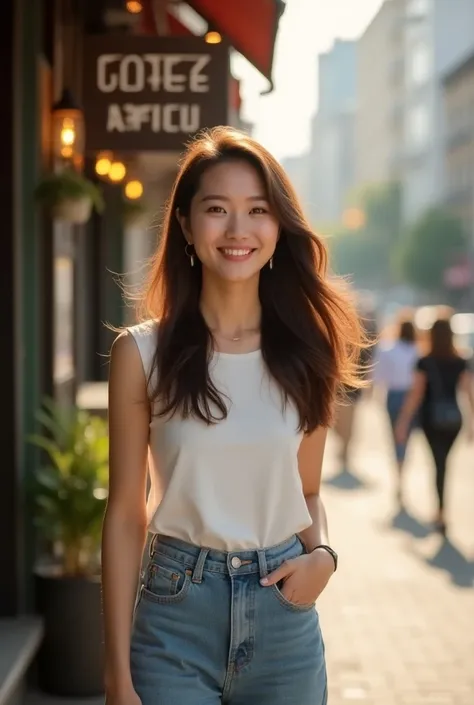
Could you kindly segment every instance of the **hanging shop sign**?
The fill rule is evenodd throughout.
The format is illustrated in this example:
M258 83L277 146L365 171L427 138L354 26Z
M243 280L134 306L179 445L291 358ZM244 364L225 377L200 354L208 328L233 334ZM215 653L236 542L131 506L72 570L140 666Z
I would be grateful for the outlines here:
M212 46L199 37L148 37L121 35L86 36L83 57L83 104L86 134L86 147L88 151L110 150L115 151L172 151L181 150L185 142L200 129L228 123L229 48L223 43Z

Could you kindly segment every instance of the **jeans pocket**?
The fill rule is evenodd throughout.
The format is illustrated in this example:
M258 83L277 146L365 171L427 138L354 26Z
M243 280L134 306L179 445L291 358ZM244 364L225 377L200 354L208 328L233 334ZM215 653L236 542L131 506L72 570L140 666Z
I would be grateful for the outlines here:
M291 602L288 598L283 595L282 588L285 581L280 581L280 582L271 586L273 593L280 603L284 607L293 611L300 612L308 612L315 609L315 603L307 604L298 604Z
M152 601L164 604L181 601L186 595L191 584L191 579L192 571L179 563L160 556L154 556L148 567L145 583L142 588L143 597L147 598Z

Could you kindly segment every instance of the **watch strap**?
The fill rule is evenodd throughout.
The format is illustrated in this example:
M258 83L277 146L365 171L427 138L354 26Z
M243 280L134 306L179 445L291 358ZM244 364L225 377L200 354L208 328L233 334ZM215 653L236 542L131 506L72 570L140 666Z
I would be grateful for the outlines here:
M338 566L338 556L336 552L329 546L324 544L320 544L313 549L314 552L318 549L322 549L329 553L333 559L334 563L334 571L336 571Z

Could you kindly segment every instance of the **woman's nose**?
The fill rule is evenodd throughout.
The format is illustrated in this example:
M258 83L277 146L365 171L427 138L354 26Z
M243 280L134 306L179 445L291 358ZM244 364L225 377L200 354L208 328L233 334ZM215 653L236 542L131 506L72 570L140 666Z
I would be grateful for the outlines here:
M235 214L229 219L228 223L226 235L230 238L235 239L244 239L248 237L248 227L247 220L244 215Z

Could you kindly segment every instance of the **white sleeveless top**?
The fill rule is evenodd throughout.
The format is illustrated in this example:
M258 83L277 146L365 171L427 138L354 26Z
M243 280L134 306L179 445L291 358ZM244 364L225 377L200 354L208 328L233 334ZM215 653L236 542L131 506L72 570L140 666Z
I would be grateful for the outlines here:
M265 548L275 545L310 526L312 522L304 497L298 469L297 455L302 436L298 430L298 416L295 408L289 403L284 407L281 392L266 370L260 351L243 354L215 353L211 361L210 374L218 390L227 396L228 415L226 419L210 426L195 418L182 419L177 415L169 419L152 415L149 440L149 471L151 485L147 503L148 527L151 532L175 537L193 544L225 551ZM138 346L147 380L157 343L158 324L152 320L129 328Z

